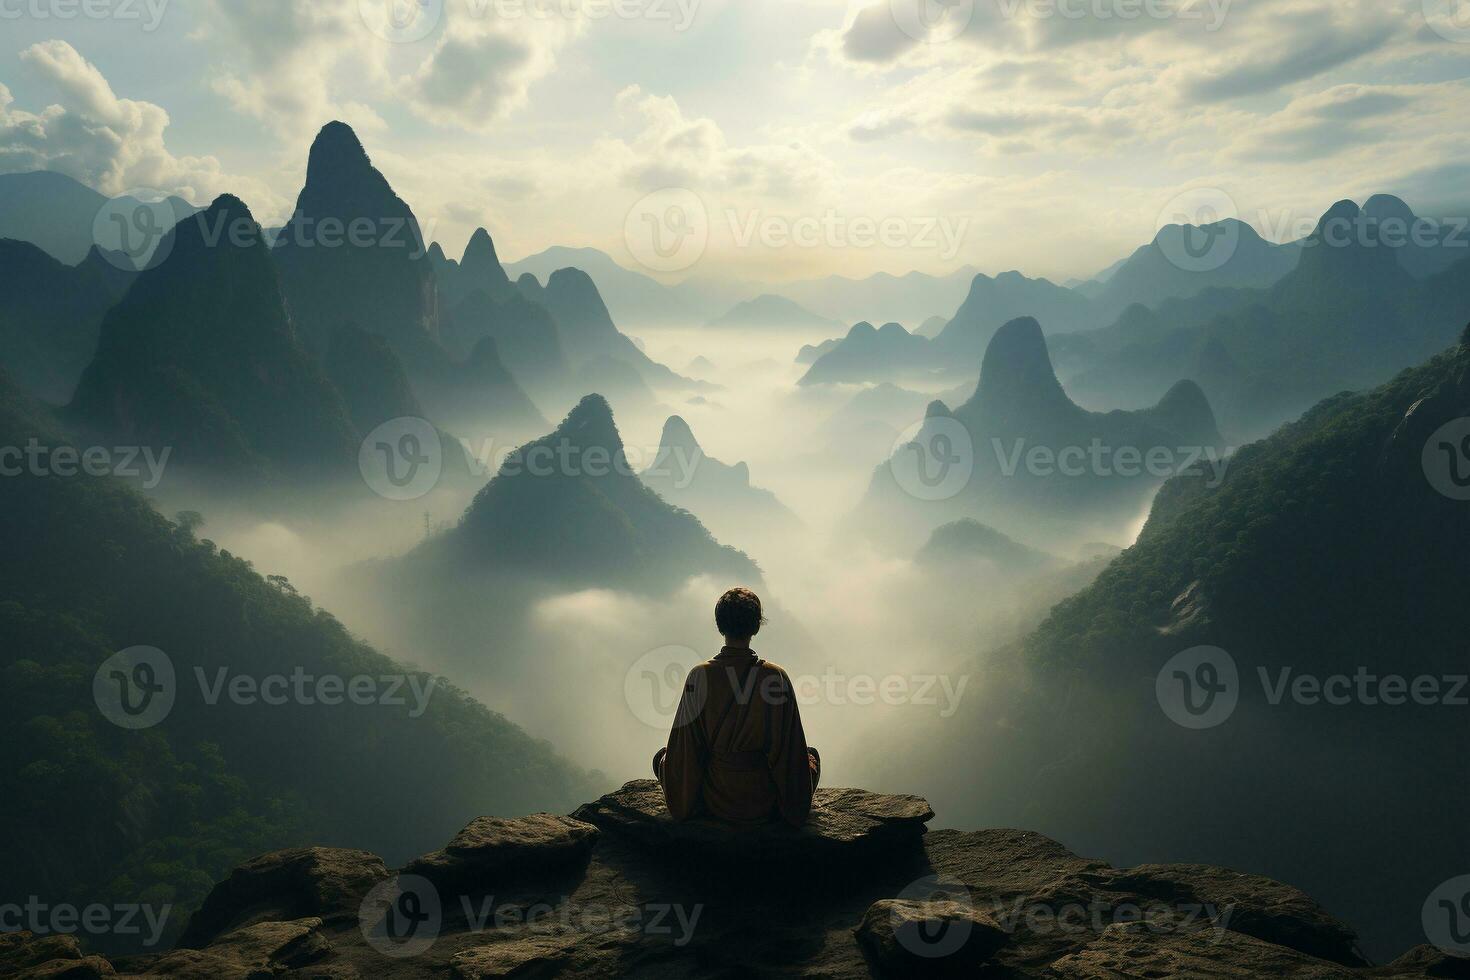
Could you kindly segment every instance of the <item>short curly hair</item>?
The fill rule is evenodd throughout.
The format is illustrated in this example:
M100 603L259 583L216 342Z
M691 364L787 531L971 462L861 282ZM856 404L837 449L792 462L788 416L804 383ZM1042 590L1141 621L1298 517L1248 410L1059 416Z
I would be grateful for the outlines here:
M756 635L765 621L760 598L752 590L737 587L729 590L722 595L715 605L715 621L721 635L728 638L746 638Z

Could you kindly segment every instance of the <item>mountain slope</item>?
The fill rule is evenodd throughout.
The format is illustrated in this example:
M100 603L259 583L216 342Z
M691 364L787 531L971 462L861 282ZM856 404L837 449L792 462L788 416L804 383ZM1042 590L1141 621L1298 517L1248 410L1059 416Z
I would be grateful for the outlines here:
M947 358L972 362L982 356L996 330L1009 321L1024 316L1034 317L1052 332L1066 333L1097 325L1097 313L1087 299L1079 293L1056 285L1045 279L1030 279L1014 270L992 278L979 273L975 276L965 301L935 338L935 353Z
M1141 537L1087 588L1061 604L1015 652L1018 676L967 708L969 731L986 732L997 709L1008 713L1015 735L970 743L980 759L999 759L986 776L998 786L1022 787L1027 803L1053 833L1087 826L1088 846L1107 853L1147 851L1163 860L1186 852L1290 879L1331 901L1361 927L1369 954L1385 959L1424 935L1420 908L1464 853L1463 815L1470 810L1470 791L1462 780L1443 778L1470 749L1462 711L1464 595L1470 587L1470 517L1465 486L1470 476L1470 347L1464 342L1368 393L1334 395L1267 439L1239 450L1220 484L1182 477L1163 486ZM1342 860L1347 853L1378 870L1371 890ZM982 808L971 799L957 806L971 817ZM1282 829L1310 825L1311 833L1282 833ZM935 760L939 772L959 760Z
M119 444L172 447L176 463L213 468L217 473L333 477L355 472L358 441L340 396L298 340L282 299L271 255L248 209L237 199L224 194L205 211L180 223L169 234L167 260L143 273L103 321L96 356L85 371L68 411L71 418Z
M513 571L519 576L542 577L559 585L666 589L701 571L750 579L759 573L744 554L719 544L695 517L666 503L629 471L622 443L607 402L598 394L585 397L550 435L517 449L473 502L456 529L405 560L445 558L460 567Z
M282 285L303 339L316 351L324 349L334 328L346 322L386 337L412 373L433 356L440 328L436 281L416 217L372 163L350 126L333 121L322 128L310 148L305 181L291 218L276 241L274 254L281 270Z
M1249 225L1234 218L1199 226L1174 224L1161 228L1152 241L1136 250L1111 274L1092 300L1103 318L1114 317L1133 304L1155 307L1168 298L1187 299L1211 288L1267 288L1294 269L1300 254L1300 243L1279 245L1266 241Z
M855 519L864 532L909 550L940 525L966 516L1070 554L1088 538L1088 527L1114 527L1135 517L1164 478L1222 446L1208 400L1193 382L1179 382L1157 405L1141 411L1088 412L1072 401L1057 380L1039 323L1023 317L1001 327L987 348L975 396L952 412L942 403L934 402L913 440L876 471Z
M0 238L0 365L25 389L51 403L60 404L70 400L80 376L96 350L100 321L135 276L112 266L95 246L77 266L67 266L31 243Z
M80 264L94 246L127 252L134 264L145 264L159 238L175 223L200 209L173 195L155 203L126 196L111 199L64 174L52 171L0 174L0 237L32 243L65 265ZM141 228L143 237L125 241L123 234L137 234ZM157 221L157 226L143 224L151 219ZM121 227L113 218L122 218Z
M781 329L829 329L838 327L838 323L815 314L793 301L777 295L764 294L753 299L742 302L707 324L708 328L725 329L756 329L760 330Z
M708 455L700 445L685 420L672 415L663 426L658 450L652 465L639 478L671 504L687 509L719 535L730 540L770 539L789 533L801 522L772 492L752 485L749 468L746 463L726 464Z
M562 345L574 372L598 358L606 357L625 362L639 373L645 383L654 388L700 388L709 386L679 376L667 367L652 360L629 338L618 330L591 276L578 268L562 268L551 274L543 290L539 291L541 301L555 319Z
M420 853L480 811L519 812L570 806L588 789L581 774L523 732L452 687L376 654L281 580L266 580L244 561L195 538L192 523L170 524L136 494L109 478L21 475L0 480L0 533L7 544L0 559L0 740L27 763L0 770L0 861L6 869L5 895L35 895L49 903L173 903L172 935L215 880L245 857L262 850L313 844L385 849L396 861ZM173 675L154 674L173 706L154 726L130 731L108 721L94 698L94 673L105 691L111 677L99 669L116 651L141 644L166 656ZM69 444L55 422L0 376L0 444L24 445L33 437L50 448ZM305 673L308 700L289 694L280 705L263 698L207 697L221 677L258 682ZM381 698L331 703L319 680L370 678ZM397 677L401 686L392 698L378 680ZM385 794L385 772L397 789Z
M1371 388L1401 369L1424 360L1453 339L1470 315L1470 258L1423 280L1415 280L1405 269L1396 250L1381 243L1388 230L1367 217L1354 201L1341 201L1323 215L1314 234L1301 245L1298 267L1267 290L1208 290L1189 300L1168 302L1144 318L1132 309L1111 328L1070 337L1062 360L1075 372L1068 386L1090 401L1125 404L1152 397L1181 375L1199 381L1231 431L1259 436L1338 390Z

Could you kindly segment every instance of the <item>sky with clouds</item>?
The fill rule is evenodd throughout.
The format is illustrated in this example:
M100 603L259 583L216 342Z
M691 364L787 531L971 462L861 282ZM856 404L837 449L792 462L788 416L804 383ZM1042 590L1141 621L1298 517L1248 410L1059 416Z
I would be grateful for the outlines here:
M1336 199L1398 192L1422 215L1470 215L1470 0L352 0L0 0L0 171L56 168L108 194L153 189L204 201L226 190L243 197L263 223L279 223L294 205L312 135L331 118L353 124L376 164L452 255L484 224L508 261L556 244L601 247L625 265L665 275L775 280L839 273L1017 269L1058 279L1090 275L1151 237L1161 220L1192 216L1189 201L1225 202L1270 238L1295 237Z

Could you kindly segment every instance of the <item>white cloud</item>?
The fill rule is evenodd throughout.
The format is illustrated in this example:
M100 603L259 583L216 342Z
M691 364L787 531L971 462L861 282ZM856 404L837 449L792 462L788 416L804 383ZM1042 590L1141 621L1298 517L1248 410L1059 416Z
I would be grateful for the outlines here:
M10 90L0 84L0 171L47 169L62 172L108 195L143 189L172 193L201 204L225 190L268 200L272 195L262 182L226 175L215 157L176 156L166 147L164 135L170 121L168 113L159 105L118 97L99 69L65 41L51 40L32 45L19 54L22 67L54 93L57 101L34 113L16 107Z

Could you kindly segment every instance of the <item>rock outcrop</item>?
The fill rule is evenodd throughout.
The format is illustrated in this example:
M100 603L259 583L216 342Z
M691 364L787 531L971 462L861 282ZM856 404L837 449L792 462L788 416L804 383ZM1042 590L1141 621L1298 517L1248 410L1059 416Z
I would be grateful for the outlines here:
M1136 978L1141 977L1264 977L1317 979L1470 976L1470 962L1429 947L1415 948L1388 966L1372 967L1355 952L1353 932L1295 888L1262 878L1199 865L1149 865L1123 871L1078 857L1045 836L1014 830L924 832L932 811L923 799L848 789L821 789L808 826L736 832L698 821L676 825L667 816L656 784L642 779L579 809L574 817L478 818L441 851L419 858L391 878L379 858L361 851L308 848L254 858L215 888L184 934L199 947L112 962L86 953L70 936L0 935L0 972L23 977L449 977L466 980L494 977L719 976Z

